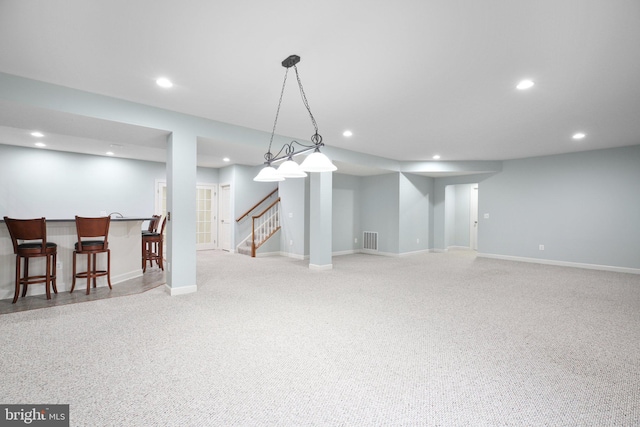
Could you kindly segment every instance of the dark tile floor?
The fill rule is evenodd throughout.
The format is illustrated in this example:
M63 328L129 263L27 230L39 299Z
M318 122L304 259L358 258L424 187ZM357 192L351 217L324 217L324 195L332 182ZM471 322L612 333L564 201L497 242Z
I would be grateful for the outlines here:
M132 279L112 285L113 289L109 289L107 286L92 288L90 295L86 295L86 287L76 285L76 288L73 293L59 290L58 294L51 293L51 299L47 300L45 294L23 297L19 298L16 304L12 304L13 298L0 300L0 315L5 314L57 306L131 295L141 293L162 285L166 283L165 272L157 268L150 268L140 277Z

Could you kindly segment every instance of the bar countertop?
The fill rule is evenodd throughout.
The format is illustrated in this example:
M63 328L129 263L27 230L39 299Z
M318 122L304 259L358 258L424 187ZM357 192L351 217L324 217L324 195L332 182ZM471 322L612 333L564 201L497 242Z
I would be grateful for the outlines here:
M113 222L138 221L147 221L153 219L150 217L118 217L116 218L111 218L112 223ZM52 219L46 218L46 223L53 222L75 222L75 218L65 219L64 218L60 219ZM3 216L1 219L0 217L0 222L4 222Z

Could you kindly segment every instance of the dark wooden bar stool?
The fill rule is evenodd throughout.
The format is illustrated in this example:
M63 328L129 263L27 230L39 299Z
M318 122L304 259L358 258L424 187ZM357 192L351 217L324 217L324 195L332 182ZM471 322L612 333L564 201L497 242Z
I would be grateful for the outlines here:
M47 242L46 229L46 220L44 217L35 219L13 219L5 216L4 220L10 234L16 258L15 287L15 292L12 304L17 302L21 284L23 286L22 297L26 296L28 285L41 283L45 284L46 295L47 299L51 299L50 285L57 294L56 277L57 243ZM46 270L44 275L29 276L29 260L36 257L46 257ZM24 257L24 274L21 276L21 261Z
M149 224L147 230L142 230L142 235L153 233L156 233L160 223L161 215L155 215L155 213L149 221Z
M144 235L150 235L156 233L159 226L160 225L161 215L154 214L149 221L148 230L142 230L142 246L141 244L142 252L142 263L143 273L145 270L145 265L147 257L147 246L144 241Z
M110 217L98 217L92 218L75 216L78 241L75 245L75 249L73 253L73 273L72 286L70 292L73 292L77 278L86 278L87 282L86 294L90 295L90 285L93 280L93 287L96 287L96 281L97 277L106 276L109 288L112 289L110 278L110 250L108 247L108 235L110 223ZM107 265L106 270L97 270L97 253L107 253ZM77 255L87 255L87 268L85 272L77 272Z
M164 271L163 262L163 254L164 232L167 219L166 216L162 221L160 232L150 233L144 233L142 236L142 264L143 272L146 272L147 260L151 266L153 266L153 261L155 260L158 266Z

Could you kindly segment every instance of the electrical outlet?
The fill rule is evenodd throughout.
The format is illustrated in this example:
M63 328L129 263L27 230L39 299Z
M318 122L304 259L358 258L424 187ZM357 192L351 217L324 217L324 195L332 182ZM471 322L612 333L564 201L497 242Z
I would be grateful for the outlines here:
M289 245L292 246L293 246L293 240L290 240Z
M417 244L421 243L420 242L420 240L418 237L416 240Z
M56 269L60 270L61 268L62 270L62 263L61 261L57 261L56 264Z
M356 238L358 237L354 238L354 243L358 243L358 238Z
M489 213L484 213L484 219L489 219Z
M539 245L539 250L542 251L546 250L545 249L544 245L542 244Z

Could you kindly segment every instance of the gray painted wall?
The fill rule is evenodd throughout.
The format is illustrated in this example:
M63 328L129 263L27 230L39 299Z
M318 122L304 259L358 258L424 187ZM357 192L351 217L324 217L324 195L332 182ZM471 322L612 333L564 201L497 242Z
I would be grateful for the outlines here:
M640 268L640 146L628 147L508 161L504 162L502 172L479 183L479 249L481 253L621 267ZM538 250L541 243L546 247L544 251ZM488 219L482 218L485 213L490 214Z
M433 187L433 179L411 174L399 174L399 253L410 253L429 249L429 241L430 206L429 195Z
M147 217L155 212L155 191L156 181L166 181L166 165L161 163L101 156L97 156L7 145L0 144L0 216L27 218L44 216L53 219L72 218L76 215L97 216L103 211L108 213L119 212L126 216ZM214 184L218 183L218 170L210 168L197 168L197 183ZM23 175L24 179L15 179ZM26 166L30 172L25 173Z
M429 241L428 248L445 248L446 221L445 198L447 186L479 182L479 253L640 269L640 189L640 145L629 147L517 160L505 161L501 173L435 179L407 174L394 173L370 177L358 177L334 174L333 215L333 252L357 251L361 246L362 231L378 231L380 235L380 252L396 254L423 249L411 247L417 231ZM128 216L146 216L153 212L155 180L166 180L166 165L159 163L0 145L0 216L59 218L118 211ZM198 183L231 183L233 213L247 208L269 192L276 185L252 182L257 168L236 166L218 170L198 168ZM302 194L295 218L307 218L308 200ZM427 229L416 231L426 210ZM308 242L309 223L304 223L304 242ZM238 226L236 239L245 235L247 231ZM26 176L25 165L37 165ZM545 251L538 251L538 244L545 244ZM279 243L269 251L280 251ZM308 184L306 179L304 193L308 195ZM16 180L15 176L25 176L24 180ZM309 254L306 246L301 253ZM488 212L489 219L482 218Z
M378 232L378 248L380 252L395 254L399 253L399 185L399 173L394 173L382 175L362 177L361 210L361 222L362 232L367 231Z
M166 165L161 163L71 153L4 145L0 145L0 215L20 218L45 217L53 219L60 218L72 218L76 215L99 216L102 211L109 213L116 211L126 216L149 216L154 213L154 196L156 180L166 180Z
M309 178L290 178L283 181L278 184L281 201L281 215L280 250L284 253L294 257L301 258L308 254L308 240L306 232L308 225L308 204L305 200L308 198Z
M362 246L362 232L360 216L361 214L361 178L358 177L334 173L333 178L333 219L332 236L333 252L338 253L353 252L359 250Z

